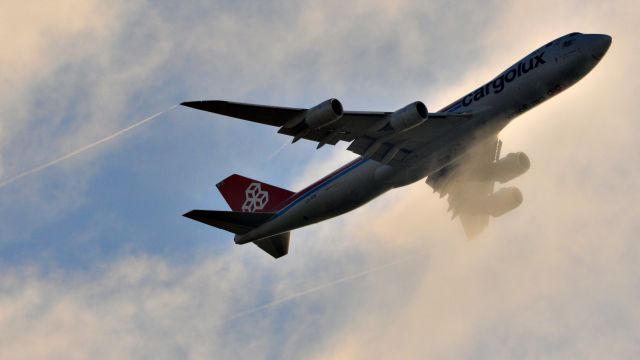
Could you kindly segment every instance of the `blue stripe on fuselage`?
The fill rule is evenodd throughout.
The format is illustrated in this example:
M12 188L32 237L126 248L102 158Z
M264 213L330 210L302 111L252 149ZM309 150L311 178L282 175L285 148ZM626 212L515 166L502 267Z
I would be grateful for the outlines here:
M277 212L271 219L271 220L275 219L283 214L298 203L312 194L316 192L349 172L363 164L369 160L364 158L349 167L329 178L325 181L319 184L315 187L311 189L307 192L282 209Z
M462 104L461 103L452 108L446 111L447 112L453 112L457 110L462 107Z

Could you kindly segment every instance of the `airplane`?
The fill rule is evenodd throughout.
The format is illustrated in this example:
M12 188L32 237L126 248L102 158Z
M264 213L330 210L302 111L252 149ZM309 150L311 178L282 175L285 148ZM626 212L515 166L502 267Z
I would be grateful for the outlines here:
M275 258L286 255L289 249L290 231L344 214L363 205L386 192L426 178L426 183L442 197L447 195L452 218L459 218L468 237L473 238L488 226L490 217L498 217L518 207L524 201L520 190L515 187L494 188L496 182L503 184L526 172L530 166L530 159L522 152L499 156L502 144L497 135L511 120L570 87L592 70L601 60L611 45L612 37L602 34L585 34L574 32L558 38L540 47L489 81L436 112L430 113L420 100L392 112L364 111L344 111L341 102L334 98L310 108L278 107L216 100L183 102L182 105L196 109L277 127L279 133L293 137L293 143L301 139L317 142L318 148L344 141L350 143L348 149L360 156L300 191L294 192L235 174L221 181L216 186L233 211L191 210L183 216L233 233L235 244L253 243Z

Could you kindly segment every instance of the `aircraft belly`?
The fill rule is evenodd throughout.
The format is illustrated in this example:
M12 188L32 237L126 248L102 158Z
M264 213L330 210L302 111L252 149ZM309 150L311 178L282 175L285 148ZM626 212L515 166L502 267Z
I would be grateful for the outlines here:
M388 184L375 178L375 170L380 167L380 164L374 161L367 161L358 171L354 171L335 181L307 199L295 209L297 213L305 223L305 225L317 222L343 214L357 208L373 199L391 188Z

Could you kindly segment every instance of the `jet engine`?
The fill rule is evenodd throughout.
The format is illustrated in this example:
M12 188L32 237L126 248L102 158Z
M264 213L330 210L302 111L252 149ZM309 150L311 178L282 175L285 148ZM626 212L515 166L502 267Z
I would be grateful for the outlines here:
M498 217L518 207L523 201L523 197L521 191L515 187L507 187L499 190L488 197L487 200L485 209L486 213L494 217Z
M510 153L492 165L491 174L492 179L501 183L504 183L513 179L525 173L530 167L530 161L526 154L522 152Z
M304 121L310 128L317 129L324 127L340 119L344 115L343 107L339 100L333 98L328 100L327 100L306 111Z
M421 101L416 101L392 113L390 119L389 124L394 131L401 132L411 129L425 122L428 117L428 112L426 106Z

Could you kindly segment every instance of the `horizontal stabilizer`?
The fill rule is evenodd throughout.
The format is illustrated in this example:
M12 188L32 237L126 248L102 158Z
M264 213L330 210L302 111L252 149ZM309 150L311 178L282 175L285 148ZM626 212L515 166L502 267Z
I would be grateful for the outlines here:
M275 258L281 257L287 254L288 252L290 236L290 232L280 234L276 235L266 238L255 241L254 243L263 250Z
M256 213L242 212L226 211L204 210L193 210L183 215L183 216L199 222L237 234L244 234L266 222L275 214L273 213Z

